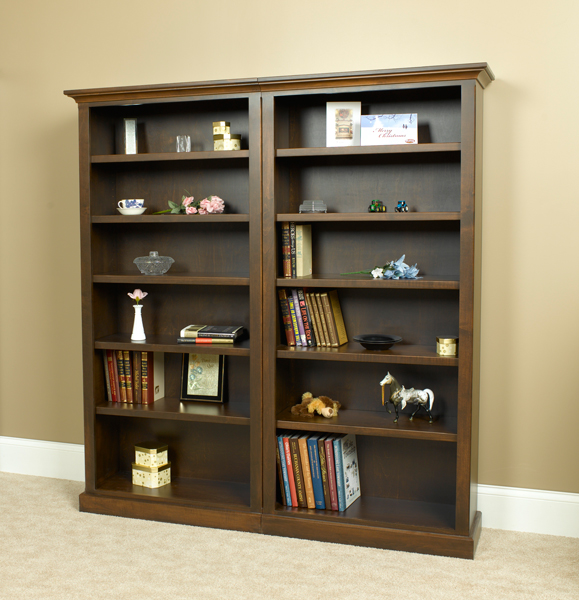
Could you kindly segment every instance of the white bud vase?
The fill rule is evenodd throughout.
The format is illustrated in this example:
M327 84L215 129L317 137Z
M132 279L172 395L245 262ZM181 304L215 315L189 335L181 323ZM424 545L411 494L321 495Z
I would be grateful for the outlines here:
M141 313L142 309L142 305L133 305L135 312L133 329L131 337L131 341L142 341L146 339Z

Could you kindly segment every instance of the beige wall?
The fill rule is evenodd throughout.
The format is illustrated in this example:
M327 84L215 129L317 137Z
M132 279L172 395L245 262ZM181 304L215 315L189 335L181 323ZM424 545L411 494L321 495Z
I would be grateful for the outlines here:
M579 278L577 272L579 205L576 183L579 131L575 116L579 87L574 68L579 49L575 27L579 17L576 0L557 0L549 3L410 0L406 2L296 0L284 3L267 0L226 1L80 0L3 2L0 15L0 72L2 91L0 112L0 435L82 444L80 295L78 213L77 120L76 103L61 94L64 89L451 64L487 61L498 78L485 92L481 430L479 481L488 484L579 492L579 397L577 375L579 367Z

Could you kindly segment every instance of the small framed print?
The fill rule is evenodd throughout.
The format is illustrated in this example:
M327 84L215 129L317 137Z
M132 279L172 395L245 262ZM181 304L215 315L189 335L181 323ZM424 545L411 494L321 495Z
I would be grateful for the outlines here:
M360 132L361 102L327 102L326 147L347 146L360 146Z
M182 366L181 399L185 401L200 401L223 402L224 355L202 354L184 354Z

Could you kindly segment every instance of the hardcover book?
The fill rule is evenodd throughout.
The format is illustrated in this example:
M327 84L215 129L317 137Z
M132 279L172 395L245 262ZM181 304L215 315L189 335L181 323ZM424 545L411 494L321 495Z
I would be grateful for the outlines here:
M325 506L326 509L331 509L331 503L329 485L328 470L327 465L325 447L325 441L327 437L325 435L319 437L317 441L318 447L318 452L321 478L323 490Z
M311 317L307 308L305 296L303 289L299 288L296 291L297 293L300 313L304 330L306 341L307 346L311 347L316 346L316 342L315 335L311 321Z
M142 383L141 371L142 353L139 351L133 351L131 355L133 371L133 397L134 403L142 403L142 393L141 389Z
M283 505L287 505L287 501L285 493L282 470L281 463L281 458L278 446L276 444L276 458L278 473L278 480L280 487L280 498Z
M143 404L151 404L165 395L164 362L164 353L154 352L141 352L141 395Z
M320 331L320 326L318 321L319 317L317 313L317 307L314 295L308 292L305 292L306 304L308 311L313 327L317 346L324 346Z
M308 344L304 327L303 319L301 313L297 289L293 288L291 292L293 300L294 309L295 309L297 325L302 346L307 346Z
M288 346L296 346L296 341L293 328L292 320L289 309L287 294L285 289L278 289L278 296L279 298L283 325L287 343Z
M297 274L296 253L296 226L295 222L289 222L290 244L290 251L291 273L291 277L295 278Z
M120 395L120 402L125 403L127 402L126 381L125 377L125 373L123 353L120 349L115 352L116 358L117 369L119 381Z
M287 462L284 444L284 431L283 433L278 434L276 438L280 460L282 485L283 489L282 497L286 498L284 504L291 507L292 505L292 500L288 474L288 464ZM291 469L291 462L290 467Z
M307 276L312 274L312 244L311 225L301 225L296 225L296 276L299 277Z
M300 434L295 434L289 438L291 453L291 461L294 474L298 507L307 508L307 502L305 493L305 489L301 463L298 438L300 437Z
M308 434L299 437L298 442L300 453L300 458L306 498L307 508L312 509L316 508L312 478L311 468L310 464L308 448Z
M308 437L307 442L313 490L316 509L325 509L326 507L323 488L318 446L318 440L323 436L320 434L316 434Z
M287 293L288 305L289 311L297 347L298 346L302 346L302 340L298 326L299 306L296 312L296 306L295 306L292 292Z
M288 481L290 492L290 496L291 500L288 504L293 507L298 507L297 492L293 467L290 440L291 434L288 432L283 432L282 437L287 469Z
M197 325L190 325L180 330L180 338L191 338L195 339L200 338L211 338L235 340L243 333L243 326L236 325L234 326Z
M334 455L334 448L333 446L334 436L328 436L324 442L325 445L326 461L328 473L328 483L330 495L330 504L331 510L338 510L339 506L337 493L336 478Z
M292 278L291 267L291 258L290 235L290 227L289 222L283 222L281 228L282 259L282 270L284 277L288 278Z
M130 351L125 350L123 353L124 366L125 372L126 394L126 398L127 403L134 403L133 392L133 373L131 361Z
M314 295L318 309L319 318L321 326L321 331L324 341L324 345L328 347L331 346L331 343L327 326L325 315L324 307L322 302L320 293L316 292Z
M356 439L355 434L348 434L337 437L334 441L334 452L336 467L336 478L340 510L344 510L350 506L356 499L360 497L360 486Z

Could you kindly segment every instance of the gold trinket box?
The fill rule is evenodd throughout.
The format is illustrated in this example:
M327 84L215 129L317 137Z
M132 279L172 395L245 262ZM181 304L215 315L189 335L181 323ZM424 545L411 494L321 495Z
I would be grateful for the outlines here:
M168 463L160 467L146 467L132 462L132 484L148 488L158 488L171 483L171 471L170 467L171 463Z
M218 151L225 150L241 150L241 135L237 134L230 134L226 133L222 134L214 135L214 150Z
M230 122L222 121L218 121L220 122L213 122L213 135L222 134L230 134Z
M441 356L449 356L456 357L457 355L458 337L437 337L437 354Z
M135 463L140 466L151 467L160 467L168 463L168 446L157 442L144 442L135 445Z

